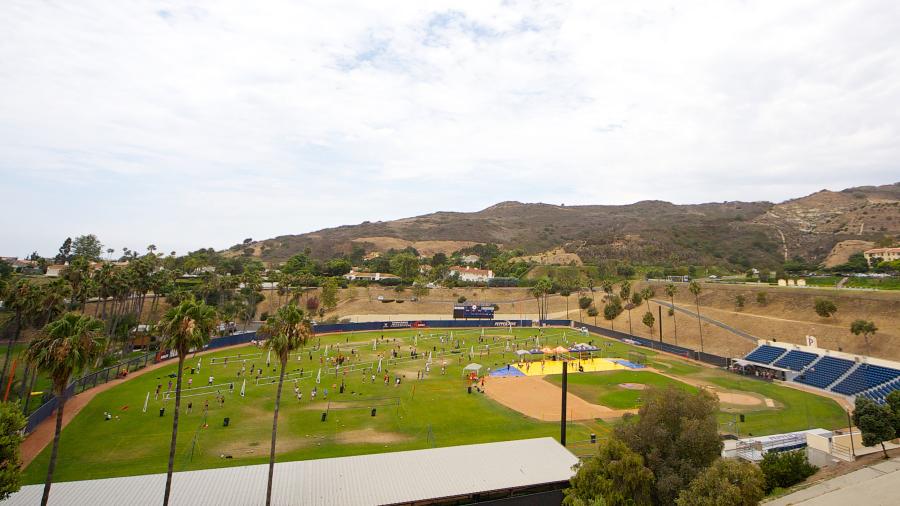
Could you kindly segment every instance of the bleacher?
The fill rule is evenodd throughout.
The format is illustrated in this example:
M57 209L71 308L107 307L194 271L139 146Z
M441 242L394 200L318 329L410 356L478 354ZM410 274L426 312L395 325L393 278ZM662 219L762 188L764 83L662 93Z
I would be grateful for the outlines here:
M849 370L856 363L850 360L828 356L823 356L814 366L809 368L802 374L796 377L794 381L819 388L825 389Z
M750 353L745 358L746 360L763 364L770 364L782 355L786 351L785 349L768 345L761 345Z
M862 364L838 384L831 389L838 393L846 395L854 395L882 384L887 383L899 377L900 377L900 370L890 368L876 365L866 364Z
M773 363L772 366L788 369L795 371L800 371L817 359L819 355L805 351L795 350L791 350L785 355Z
M871 399L881 404L884 404L888 395L894 391L900 390L900 378L897 378L883 385L877 386L867 391L858 394Z
M844 359L830 355L819 354L814 347L810 351L766 344L761 344L743 358L760 365L755 367L769 367L794 371L800 373L789 380L846 396L863 396L882 404L886 402L886 398L892 391L900 391L900 367L891 367L863 362L863 357L853 360L853 354Z

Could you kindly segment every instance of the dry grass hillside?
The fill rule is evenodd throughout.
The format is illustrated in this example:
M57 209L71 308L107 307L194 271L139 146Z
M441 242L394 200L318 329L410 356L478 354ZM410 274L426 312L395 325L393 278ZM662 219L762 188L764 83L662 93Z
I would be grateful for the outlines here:
M865 354L864 341L849 332L850 321L861 318L874 321L880 330L870 342L873 356L900 361L900 293L850 290L834 290L761 286L704 284L701 296L701 314L760 338L803 344L807 334L816 336L821 347ZM358 321L385 319L432 318L447 318L459 296L465 296L468 303L495 303L500 306L498 318L537 318L537 305L526 289L435 289L419 301L381 303L377 298L380 294L388 299L411 298L410 292L396 293L392 289L374 288L343 289L338 307L332 314ZM736 356L744 354L754 347L753 342L707 322L703 322L704 349L714 353ZM675 323L678 327L678 344L699 349L700 343L697 318L677 311L674 322L663 307L663 340L675 343ZM814 300L820 297L832 299L838 307L837 315L826 319L819 317L813 310ZM651 338L650 332L640 321L647 308L645 303L631 312L633 334ZM550 301L550 316L556 318L566 318L566 299L554 295ZM678 306L694 311L696 304L684 284L675 299ZM577 293L569 297L569 317L578 319ZM627 330L629 314L625 312L612 324L616 330ZM747 302L742 310L735 309L735 296L743 294ZM756 299L758 292L766 292L768 302L761 306ZM655 317L659 314L657 303L651 302L650 309ZM598 305L602 306L602 291L593 293ZM662 286L656 286L657 299L664 300ZM598 316L597 324L609 328L609 323ZM659 339L658 323L654 326L652 338ZM581 315L584 321L591 321L586 315Z
M759 338L804 344L806 335L817 336L820 347L862 354L866 353L863 339L850 333L849 324L856 319L874 320L879 329L871 342L872 356L900 361L900 292L773 287L766 285L722 285L705 283L701 295L701 314ZM466 297L466 303L499 304L498 319L537 319L537 304L526 288L476 288L432 289L429 294L413 303L411 291L398 293L387 287L356 287L340 291L337 308L325 316L360 321L423 319L448 319L460 295ZM741 356L754 348L754 342L708 322L702 322L704 349L713 353L731 356ZM695 349L700 347L697 317L679 312L673 318L663 306L663 341L676 343L675 328L677 323L677 343ZM550 298L550 318L571 318L593 323L592 319L579 312L577 302L579 294L568 297L568 314L565 298L557 295ZM631 311L631 331L637 335L659 339L658 322L651 333L640 321L647 308L645 303ZM831 318L820 318L812 309L816 298L826 298L835 302L839 311ZM259 313L272 312L285 300L268 291L258 308ZM629 330L629 314L625 312L611 324L598 316L596 325L625 331ZM686 285L679 285L680 290L675 299L677 305L693 312L696 307ZM144 309L145 320L154 321L167 307L163 298L151 314L149 300ZM735 297L740 294L746 298L745 307L739 311L735 306ZM308 297L319 295L318 290L310 290L297 301L302 305ZM656 300L666 301L662 286L656 285ZM764 306L756 301L759 292L766 292L768 301ZM601 309L603 293L598 290L593 295ZM657 303L651 301L650 308L655 318L659 313ZM94 314L94 305L89 303L86 312ZM639 282L634 287L641 289L646 284ZM395 301L381 302L379 296Z
M296 235L285 235L231 248L232 254L251 254L271 262L279 262L309 248L313 256L322 259L352 252L354 247L362 246L366 253L411 245L423 251L437 252L475 243L495 243L507 249L521 248L527 255L548 256L539 252L560 252L570 255L563 263L577 258L588 263L614 259L635 263L715 265L740 268L778 266L788 257L798 256L817 261L822 260L836 243L845 240L878 240L885 235L900 235L900 183L875 187L859 187L838 192L824 191L778 204L767 202L720 202L691 205L678 205L661 201L643 201L628 205L596 205L568 206L539 203L504 202L473 213L442 212L385 222L366 222Z
M823 261L822 265L827 268L831 268L846 263L852 254L860 253L875 247L875 243L870 241L854 240L846 240L840 242L835 245Z

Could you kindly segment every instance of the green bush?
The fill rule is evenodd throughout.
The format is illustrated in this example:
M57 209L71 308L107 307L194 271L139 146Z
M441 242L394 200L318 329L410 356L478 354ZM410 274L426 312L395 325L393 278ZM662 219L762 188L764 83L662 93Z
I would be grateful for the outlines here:
M760 465L765 478L766 493L770 492L777 487L785 488L803 481L816 472L818 468L810 463L804 450L797 450L786 452L769 452L765 454Z

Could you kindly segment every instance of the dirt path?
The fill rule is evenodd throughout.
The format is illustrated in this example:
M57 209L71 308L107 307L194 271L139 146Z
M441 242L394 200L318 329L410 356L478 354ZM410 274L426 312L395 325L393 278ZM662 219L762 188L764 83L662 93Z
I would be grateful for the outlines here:
M717 326L734 334L756 343L759 338L722 322L701 314L700 319ZM655 299L651 299L651 301L662 306L670 308L688 315L692 317L696 317L698 316L696 312L674 305L672 303Z
M177 363L169 360L153 364L130 374L125 378L118 378L85 391L70 398L66 402L63 417L63 428L98 394L115 387L126 381L166 366ZM47 445L51 443L55 434L56 410L44 420L26 437L21 446L21 452L23 468L27 467ZM248 344L238 344L197 353L198 356L229 349L243 347Z
M541 376L531 377L490 378L485 386L487 395L501 404L533 418L544 421L559 421L561 414L561 388L546 381ZM636 413L636 410L616 410L603 406L590 403L568 392L567 397L567 420L590 420L599 418L605 420L621 418L625 413Z

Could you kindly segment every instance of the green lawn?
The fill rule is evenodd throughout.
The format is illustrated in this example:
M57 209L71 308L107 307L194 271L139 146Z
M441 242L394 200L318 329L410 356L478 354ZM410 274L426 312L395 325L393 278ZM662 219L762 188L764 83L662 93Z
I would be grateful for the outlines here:
M502 406L480 394L468 394L461 368L469 362L467 357L449 359L448 374L441 376L439 364L424 381L415 378L424 361L387 367L391 373L391 385L385 385L380 374L373 385L370 374L355 373L344 376L345 394L338 394L341 379L331 375L318 384L319 397L314 404L309 400L314 378L302 379L303 402L298 402L293 392L293 383L286 382L279 424L279 460L286 461L537 437L559 435L558 424L537 421ZM60 481L165 472L171 428L172 401L155 400L153 393L159 383L164 391L176 366L172 364L124 383L97 396L63 431L56 477ZM227 393L224 409L214 402L214 394L183 399L183 411L189 399L193 402L193 413L181 416L176 464L177 471L263 463L267 460L276 385L247 383L246 397L239 397L240 383L236 376L241 364L231 357L228 365L211 365L211 358L260 352L251 346L204 355L200 373L193 376L195 388L205 383L211 373L217 383L236 381L235 393ZM365 343L357 349L366 363L373 360L372 339L379 335L400 339L401 350L407 357L413 331L323 336L322 345ZM49 457L49 447L26 469L26 483L42 482ZM312 361L305 353L301 360L291 359L288 373L319 368L319 352L314 352ZM494 354L473 359L486 366L497 367L515 359L513 353ZM598 429L596 424L571 424L569 438L579 441ZM479 346L477 331L454 331L454 336L467 340L462 349ZM333 405L325 422L320 418L328 403L321 400L325 388L329 389L329 400L345 401L339 406ZM441 348L437 340L419 340L419 350ZM563 335L563 330L545 329L545 339L552 340ZM208 426L204 426L203 403L210 398ZM536 329L514 330L516 337L536 335ZM406 377L398 388L392 385L395 373ZM265 355L252 359L253 365L264 368ZM491 334L506 334L510 331L490 329L486 341L492 341ZM147 413L141 411L148 391L151 395ZM390 347L382 343L376 353L385 353ZM104 421L107 410L119 418ZM197 358L188 358L186 365L196 366ZM225 416L231 419L230 427L222 427ZM167 407L165 417L159 417L159 408ZM370 407L376 406L377 416L371 417ZM270 367L265 374L276 374Z
M304 395L299 403L293 393L293 380L286 381L279 423L278 460L288 461L546 436L560 436L557 423L536 421L478 394L468 394L461 370L470 358L451 354L446 375L440 375L440 357L426 379L415 380L425 360L384 365L391 372L392 385L385 385L380 374L373 385L370 373L355 372L335 378L332 373L317 384L308 376L298 383ZM172 401L155 400L153 393L159 383L165 391L175 363L127 381L95 397L63 431L55 480L62 481L165 472L171 428ZM200 372L191 376L189 367L197 365L198 358L188 358L186 378L193 377L195 389L206 384L209 375L215 376L215 384L235 382L235 393L226 393L224 408L214 402L214 392L183 399L183 411L191 400L194 412L182 414L175 467L177 471L263 463L267 460L276 385L248 381L245 398L238 395L243 378L236 377L241 365L234 356L239 353L256 367L264 367L265 352L249 346L204 355ZM742 411L747 417L740 433L769 434L811 427L836 428L843 423L843 412L832 400L773 384L745 379L671 356L591 335L606 356L626 357L634 350L646 354L653 366L670 374L702 380L727 389L755 392L777 401L777 407ZM690 390L694 388L648 370L569 375L569 384L575 394L595 402L618 408L635 407L642 391L619 389L619 383L639 383L662 386L674 384ZM372 364L378 355L399 344L402 357L408 357L415 330L328 335L321 337L322 346L328 345L333 358L335 344L347 354L352 346L363 363ZM515 360L515 355L504 348L506 329L488 329L483 339L477 330L453 330L463 352L499 341L490 354L471 360L495 369ZM605 434L612 428L604 422L588 421L569 424L569 441L586 440L590 433ZM292 358L287 373L318 371L323 349ZM588 340L571 330L544 329L541 344L557 345ZM418 340L418 351L452 349L435 337L448 331L422 328L424 338ZM40 483L45 476L49 447L26 470L26 483ZM513 337L523 343L540 331L536 329L513 329ZM334 401L325 422L320 417L329 404L321 399L326 387L329 391L329 401ZM733 413L720 413L721 430L732 431L728 424ZM373 351L372 340L381 335L397 342L382 343ZM209 417L204 421L202 405L210 399ZM313 385L319 389L317 402L309 401ZM147 413L141 412L147 393L151 393ZM393 386L394 375L404 376L400 386ZM344 394L337 393L342 378L346 386ZM104 412L118 417L105 422ZM224 417L230 417L230 427L223 427ZM166 407L165 417L159 417L159 408ZM270 366L264 375L278 373ZM372 406L378 409L374 418L370 411ZM221 359L231 356L226 366Z
M616 409L630 409L638 407L641 403L643 391L624 388L618 385L626 383L632 383L658 387L674 386L692 392L697 392L696 388L679 381L648 371L638 371L623 370L619 371L570 374L568 378L568 388L571 393L589 402L602 405ZM561 375L547 376L546 380L561 386Z
M802 430L813 428L835 429L846 425L846 412L833 400L803 391L776 384L729 374L708 374L706 379L717 386L736 391L753 392L775 401L777 409L761 407L739 411L745 415L745 422L733 424L736 411L719 413L720 429L732 432L739 431L741 435L761 435Z
M871 288L883 290L900 290L900 277L882 278L864 278L850 277L846 285L847 287L866 288Z
M816 277L811 277L805 278L807 285L812 286L817 286L834 287L842 278L838 276L818 276Z

